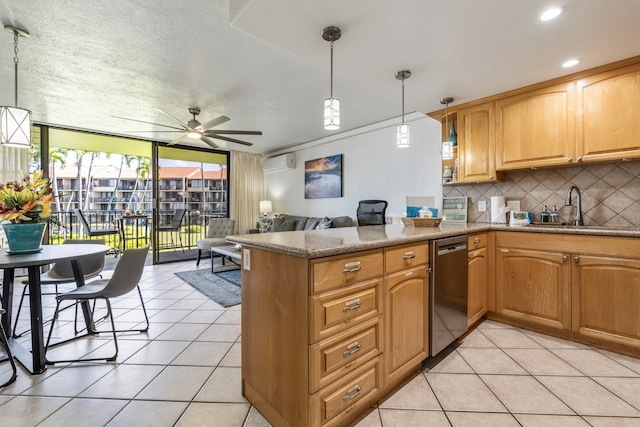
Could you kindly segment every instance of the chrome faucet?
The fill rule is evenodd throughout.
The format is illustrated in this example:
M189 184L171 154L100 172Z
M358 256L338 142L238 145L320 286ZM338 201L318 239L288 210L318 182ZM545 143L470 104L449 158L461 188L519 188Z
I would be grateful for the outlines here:
M565 202L565 206L572 206L572 193L574 189L576 193L576 199L577 203L576 208L576 213L574 221L574 226L583 226L582 210L581 203L581 192L577 186L573 185L569 189L566 196Z

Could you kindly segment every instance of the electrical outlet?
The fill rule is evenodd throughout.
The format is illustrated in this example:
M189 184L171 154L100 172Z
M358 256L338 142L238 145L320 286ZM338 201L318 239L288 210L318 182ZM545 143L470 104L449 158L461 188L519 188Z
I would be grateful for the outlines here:
M478 202L478 211L482 212L486 212L486 202L485 200L481 200L479 201Z
M520 211L521 209L519 200L515 200L513 201L507 201L507 206L509 211Z
M244 270L251 270L250 259L250 249L244 249L243 252L243 266Z

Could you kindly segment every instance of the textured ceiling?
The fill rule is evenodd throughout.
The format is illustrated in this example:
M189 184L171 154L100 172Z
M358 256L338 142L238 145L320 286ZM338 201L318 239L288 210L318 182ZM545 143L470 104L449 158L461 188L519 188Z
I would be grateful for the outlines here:
M451 95L459 103L640 54L640 9L638 0L459 0L447 2L428 0L322 0L222 0L165 0L90 2L63 0L0 0L1 22L29 29L32 37L20 40L20 106L31 109L35 122L170 141L179 135L171 133L130 133L143 130L164 130L160 127L113 118L119 116L169 125L173 123L152 108L157 107L187 122L190 105L202 108L201 122L223 114L232 119L216 129L262 130L265 135L240 137L255 144L252 148L220 142L220 147L265 153L399 116L400 110L400 84L394 77L396 70L409 69L414 74L406 83L406 111L429 112L440 108L439 99ZM342 130L330 132L322 128L322 103L329 93L329 44L321 38L322 27L337 24L344 34L335 44L334 91L342 106ZM3 32L0 36L0 104L13 104L12 36ZM539 12L551 4L562 4L566 11L557 20L545 23L538 21ZM583 61L575 69L563 70L559 64L568 57L579 57ZM185 144L206 146L189 139Z

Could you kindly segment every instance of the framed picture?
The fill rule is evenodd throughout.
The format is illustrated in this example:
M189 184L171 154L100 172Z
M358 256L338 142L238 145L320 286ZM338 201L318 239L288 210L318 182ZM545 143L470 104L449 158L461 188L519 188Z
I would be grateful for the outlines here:
M443 197L443 205L442 222L456 222L467 223L467 215L468 197Z
M343 193L342 186L342 154L305 161L305 199L330 198L342 197Z

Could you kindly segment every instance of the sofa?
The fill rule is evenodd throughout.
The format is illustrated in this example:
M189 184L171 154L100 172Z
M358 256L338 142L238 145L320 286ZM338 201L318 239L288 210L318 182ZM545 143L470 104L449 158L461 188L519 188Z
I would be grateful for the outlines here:
M328 228L350 227L353 226L353 221L351 217L347 216L342 216L330 218L326 217L315 217L297 216L285 214L280 214L278 217L273 219L270 232L289 231L295 231Z

